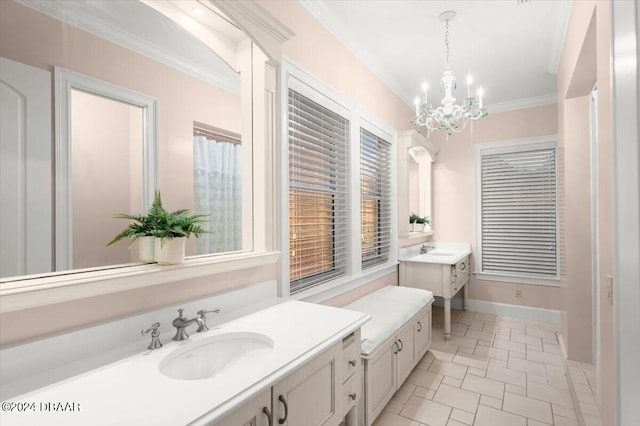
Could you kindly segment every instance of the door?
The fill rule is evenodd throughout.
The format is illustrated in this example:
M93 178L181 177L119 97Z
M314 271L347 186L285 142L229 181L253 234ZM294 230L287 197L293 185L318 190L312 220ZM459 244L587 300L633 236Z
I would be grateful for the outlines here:
M51 76L49 72L0 57L0 194L2 201L0 209L0 278L52 271L52 179L51 96Z
M308 426L316 426L320 425L333 426L340 424L342 420L338 412L338 399L342 394L342 384L337 375L338 362L342 359L341 342L320 355L278 383L273 387L272 400L274 415L274 424L293 426L303 425Z

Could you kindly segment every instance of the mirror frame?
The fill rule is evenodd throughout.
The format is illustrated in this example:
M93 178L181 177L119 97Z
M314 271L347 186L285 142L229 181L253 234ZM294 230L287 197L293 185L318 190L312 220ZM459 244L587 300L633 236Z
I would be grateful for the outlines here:
M55 244L55 263L57 271L73 270L73 198L71 160L72 151L71 130L71 91L77 90L142 108L143 114L142 210L147 212L152 203L157 182L157 100L152 97L63 68L55 66L54 70L55 128Z
M67 271L18 277L0 280L0 314L102 295L172 282L272 264L278 261L280 254L275 248L276 202L274 198L276 181L274 148L275 134L276 67L281 59L281 45L294 34L255 2L239 2L232 0L208 0L213 6L218 8L239 28L248 36L249 40L240 47L236 64L247 72L241 72L241 93L248 96L251 102L243 102L242 108L243 122L243 139L252 149L252 162L249 194L252 208L243 213L243 224L251 231L247 237L253 239L253 251L197 256L188 259L181 265L161 266L154 264L119 265L115 267ZM204 43L211 47L211 41ZM222 60L231 60L228 56Z

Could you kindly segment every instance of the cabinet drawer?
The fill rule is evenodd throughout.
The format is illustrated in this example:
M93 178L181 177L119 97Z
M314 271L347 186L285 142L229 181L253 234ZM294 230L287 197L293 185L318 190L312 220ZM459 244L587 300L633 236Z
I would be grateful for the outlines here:
M351 378L357 370L361 368L361 363L360 344L356 344L360 342L360 334L359 331L345 338L343 342L343 351L341 360L342 384Z
M360 401L361 397L362 386L361 381L358 375L352 375L350 379L345 382L343 386L342 401L342 408L341 412L343 413L347 412Z

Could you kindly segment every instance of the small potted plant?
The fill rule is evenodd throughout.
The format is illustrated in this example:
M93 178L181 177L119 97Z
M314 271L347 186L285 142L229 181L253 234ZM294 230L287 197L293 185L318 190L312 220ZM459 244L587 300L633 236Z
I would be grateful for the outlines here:
M419 232L423 232L425 229L425 225L430 225L430 222L429 217L422 217L418 216L416 219L416 226L415 231Z
M153 203L147 215L116 214L115 218L131 220L130 225L113 238L106 246L109 246L126 238L130 240L130 245L137 240L139 241L139 260L146 263L155 263L155 233L159 215L163 210L159 193L157 191Z
M185 252L185 243L186 239L193 235L197 238L206 232L201 226L206 222L204 214L193 214L190 210L184 209L171 212L162 209L158 214L153 234L155 238L155 259L158 264L178 264L184 262ZM157 199L161 195L157 192Z
M414 232L416 229L416 224L419 218L421 217L417 215L418 214L412 212L410 215L409 220L410 225L409 230L410 232Z

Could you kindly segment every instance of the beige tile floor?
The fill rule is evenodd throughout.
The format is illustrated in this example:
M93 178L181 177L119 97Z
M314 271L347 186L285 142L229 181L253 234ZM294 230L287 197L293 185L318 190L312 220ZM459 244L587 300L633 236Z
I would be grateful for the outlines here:
M562 364L561 353L556 333L558 327L553 324L471 312L452 311L452 340L445 343L443 332L443 309L433 308L433 339L430 351L421 360L375 422L373 426L540 426L544 425L577 426L578 422ZM583 365L572 365L577 372ZM586 384L590 385L585 371ZM592 401L584 395L585 402Z

